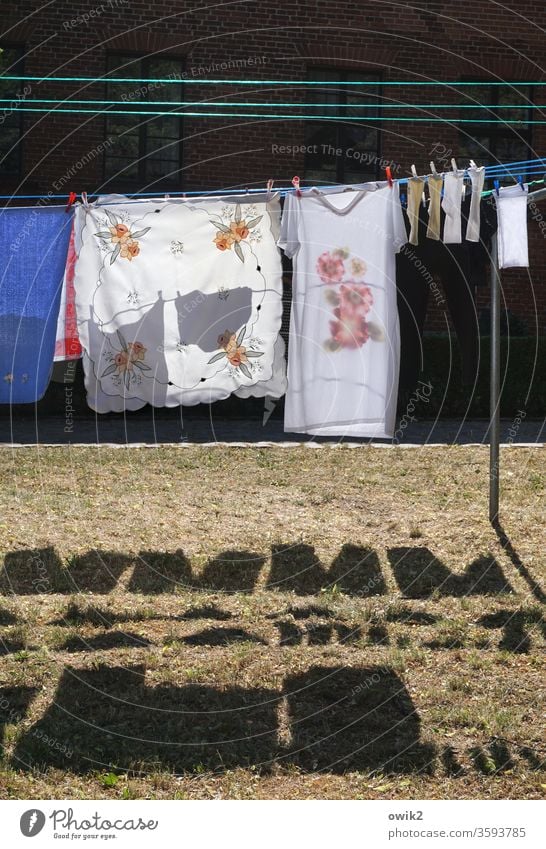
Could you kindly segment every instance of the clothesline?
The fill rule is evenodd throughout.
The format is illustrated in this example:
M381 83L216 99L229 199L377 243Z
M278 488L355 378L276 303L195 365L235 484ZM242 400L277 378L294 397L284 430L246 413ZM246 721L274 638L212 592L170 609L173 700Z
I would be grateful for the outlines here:
M546 104L525 103L520 105L516 104L486 104L478 103L470 104L404 103L400 102L376 103L322 103L305 101L283 102L233 101L202 100L198 101L146 100L146 104L150 106L157 106L164 105L184 107L206 105L210 106L265 107L296 107L346 109L362 108L383 109L423 109L427 108L442 109L489 109L493 110L506 109L514 110L533 109L546 109ZM97 105L119 105L132 106L128 100L89 99L50 99L32 98L31 103L54 104L65 102L72 104ZM0 98L0 103L13 103L13 97L9 98ZM24 106L22 102L14 104L14 111L18 111L19 105Z
M306 86L406 86L442 86L463 87L470 86L475 87L492 86L499 87L546 86L546 81L468 81L420 80L407 81L377 80L278 80L258 79L254 80L244 79L207 79L195 78L191 79L180 74L172 77L162 78L141 78L137 77L121 78L109 77L105 75L101 77L63 76L1 75L0 79L18 81L55 82L85 82L96 83L100 82L119 83L180 84L181 82L199 85L213 84L234 85L275 85Z
M107 114L158 117L174 117L181 115L188 117L263 118L274 120L305 120L311 117L318 120L361 122L374 122L446 123L446 118L399 116L343 116L306 114L285 114L234 112L184 112L145 110L116 110L74 109L58 108L52 109L22 106L15 106L12 112L31 113L90 114L95 115ZM546 124L546 120L519 120L487 119L456 118L458 124L506 124L519 126L538 125Z
M524 172L526 176L533 176L537 174L544 174L546 170L546 160L541 158L516 161L488 166L483 166L486 178L496 178L504 176L515 176L514 172ZM146 192L128 193L127 197L136 198L156 197L161 194L175 197L192 196L241 195L267 192L267 188L250 188L246 188L199 190L200 191ZM15 195L0 195L0 200L39 200L44 199L74 200L73 193L59 194L50 193L46 195L35 194ZM274 190L282 196L295 192L294 186L281 186ZM412 177L396 178L396 182L402 185L407 184ZM544 179L527 182L529 186L544 183ZM327 184L323 188L333 188L341 184ZM426 179L434 174L421 175L419 179ZM482 197L489 194L495 189L482 192ZM98 193L93 193L89 197L98 197Z

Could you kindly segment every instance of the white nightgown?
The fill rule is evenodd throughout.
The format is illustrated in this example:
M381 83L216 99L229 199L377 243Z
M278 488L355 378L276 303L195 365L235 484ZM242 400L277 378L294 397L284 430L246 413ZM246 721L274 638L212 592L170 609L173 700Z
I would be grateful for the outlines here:
M400 349L395 269L395 255L407 239L397 184L369 183L347 192L339 189L304 190L301 197L288 195L283 214L279 244L294 263L293 296L290 327L287 392L285 410L285 431L314 434L380 438L392 438L395 426Z

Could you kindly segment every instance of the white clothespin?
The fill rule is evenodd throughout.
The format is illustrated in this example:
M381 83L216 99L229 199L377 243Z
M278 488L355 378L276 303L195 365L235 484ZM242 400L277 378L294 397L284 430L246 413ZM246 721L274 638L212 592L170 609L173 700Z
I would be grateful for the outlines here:
M451 164L453 172L456 174L458 173L458 167L455 158L452 158L451 160Z
M469 164L470 164L470 168L475 169L477 169L477 166L474 160L472 159L470 159Z
M434 161L430 161L430 166L432 175L437 178L438 174Z
M267 182L266 187L266 202L267 202L271 199L274 181L273 179L269 179Z
M411 170L413 178L418 178L418 175L417 170L415 164L412 164L411 166Z

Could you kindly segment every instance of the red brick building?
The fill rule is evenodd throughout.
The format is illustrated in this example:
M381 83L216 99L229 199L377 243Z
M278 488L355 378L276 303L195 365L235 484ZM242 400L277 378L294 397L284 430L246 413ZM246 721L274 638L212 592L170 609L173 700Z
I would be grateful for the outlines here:
M372 0L307 0L297 3L244 0L219 5L167 0L125 0L40 4L26 0L2 2L2 72L41 77L97 77L101 82L1 81L0 175L2 194L83 191L167 191L238 187L264 187L270 177L285 186L296 173L306 182L352 182L383 175L385 162L392 163L394 176L407 176L413 162L420 173L428 172L430 158L444 171L453 155L465 166L470 155L480 164L526 159L546 154L546 126L528 122L543 119L546 90L528 84L546 79L541 68L546 11L542 3L526 0L506 6L484 0L410 4ZM506 306L531 336L543 331L546 311L546 223L546 204L533 211L529 220L531 269L502 274ZM172 102L205 100L225 105L189 108L185 111L217 110L225 116L201 117L145 116L150 109L170 111ZM517 86L491 86L421 85L434 81L513 81ZM274 84L283 80L339 83L320 87ZM250 80L242 85L202 85L204 79ZM299 115L306 111L306 121L261 117L265 114ZM444 319L436 321L432 300L428 328L445 329ZM51 108L53 112L15 112L13 105L22 102L26 108ZM373 82L355 92L343 84L355 80ZM478 306L488 306L488 286L477 292ZM348 115L349 121L324 121L324 114ZM89 114L69 114L60 109L91 109ZM165 84L143 83L141 79L171 79ZM230 117L231 113L251 113L259 117ZM243 107L233 105L240 102L272 105ZM126 83L108 83L108 77L125 78ZM480 120L475 124L460 123L469 116ZM490 123L500 115L505 123ZM151 108L150 100L164 103ZM142 114L115 114L123 110Z

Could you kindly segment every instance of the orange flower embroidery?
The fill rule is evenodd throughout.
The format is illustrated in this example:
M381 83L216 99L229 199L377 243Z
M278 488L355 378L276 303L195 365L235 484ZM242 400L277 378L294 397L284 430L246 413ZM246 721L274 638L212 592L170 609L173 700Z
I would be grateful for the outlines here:
M248 359L246 355L246 347L241 345L237 345L236 336L237 335L233 334L225 348L228 361L234 366L237 367L241 365L241 363L248 363Z
M233 241L239 242L247 238L250 232L244 220L235 221L230 224L230 229L233 236Z
M130 240L121 243L121 248L120 253L121 257L128 259L130 261L140 253L140 247L138 242L130 239Z
M215 242L217 248L222 251L226 250L231 249L234 239L231 233L224 233L219 231L216 235L213 241Z
M130 237L130 232L128 227L121 223L116 224L116 225L109 228L110 232L112 235L111 241L116 244L126 242Z

